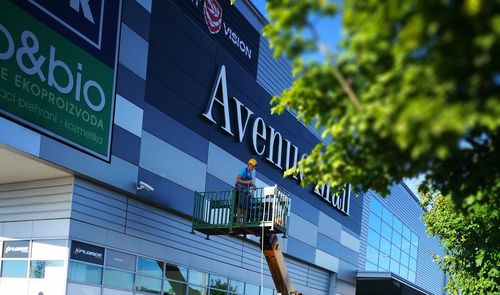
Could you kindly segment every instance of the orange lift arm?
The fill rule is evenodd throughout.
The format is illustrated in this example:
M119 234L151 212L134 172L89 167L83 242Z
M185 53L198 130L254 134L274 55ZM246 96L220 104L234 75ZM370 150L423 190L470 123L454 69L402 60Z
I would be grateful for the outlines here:
M266 233L261 241L263 248L263 254L265 255L267 263L269 267L272 277L276 287L276 291L284 295L301 295L303 294L293 289L292 284L287 271L283 254L279 245L277 236L274 234Z

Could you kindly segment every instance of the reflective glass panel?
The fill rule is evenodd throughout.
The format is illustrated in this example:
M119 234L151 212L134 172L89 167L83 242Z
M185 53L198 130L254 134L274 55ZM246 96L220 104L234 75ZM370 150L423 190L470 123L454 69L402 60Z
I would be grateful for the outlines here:
M131 290L133 289L134 281L134 274L132 273L117 270L111 269L106 269L104 270L103 279L103 285L111 287L120 288L124 289Z
M405 252L409 254L410 252L410 242L404 238L403 237L402 242L401 249Z
M397 260L395 261L399 261L400 259L400 250L397 246L393 245L391 245L391 258Z
M138 270L136 270L140 273L158 277L163 277L163 269L164 265L163 262L145 258L143 257L139 257L138 262Z
M379 252L374 248L368 245L367 248L367 261L376 265L378 265L378 256Z
M378 249L379 248L380 238L379 234L378 234L374 231L371 229L369 229L368 232L368 244L369 244Z
M163 283L163 295L185 295L186 293L186 284L181 283L173 281L164 280Z
M212 289L228 290L228 278L226 277L210 274L209 287Z
M402 265L405 265L403 266L408 267L409 263L409 255L404 252L401 252L401 261L400 261Z
M394 230L395 230L399 233L403 232L402 231L402 222L396 217L394 217L393 222L393 226L392 226Z
M5 278L26 278L27 276L28 264L28 260L5 260L3 261L2 262L2 267L1 276Z
M227 295L228 293L228 291L224 290L213 289L209 289L208 292L208 294L213 295Z
M417 248L415 246L411 245L410 254L411 257L416 258L417 258Z
M274 294L274 290L269 288L264 288L263 293L263 295L272 295Z
M403 230L402 234L404 238L405 237L409 242L411 239L411 230L405 225L403 225Z
M392 236L392 228L384 222L382 222L382 231L381 233L382 237L387 238L385 239L391 240Z
M376 215L381 216L382 216L382 206L380 202L373 197L370 200L370 207L371 211L375 213Z
M393 231L392 242L394 244L399 247L401 247L401 235L395 231Z
M168 264L166 264L166 278L172 280L174 280L182 282L187 282L187 275L188 271L186 267L179 266Z
M232 279L230 279L229 282L229 291L233 292L242 293L244 292L244 288L245 284L244 282ZM248 283L247 285L249 285Z
M380 243L380 250L381 252L386 254L390 254L391 248L391 243L387 240L385 238L381 238Z
M417 263L415 259L411 258L410 257L409 264L409 269L414 272L416 272L416 265Z
M100 267L93 265L75 262L71 261L69 265L69 269L68 280L73 281L82 282L90 284L94 284L99 285L101 284L102 274L102 267Z
M207 289L205 288L200 287L196 286L190 286L192 285L188 286L188 295L207 295Z
M245 294L248 295L259 295L260 286L252 284L248 283L246 283L245 286Z
M365 266L365 270L370 271L377 271L377 265L373 264L369 262L366 262Z
M402 265L400 267L400 276L406 279L408 278L408 268Z
M418 247L418 236L413 232L412 231L411 243L417 247Z
M64 260L32 260L30 266L30 278L52 278L57 279L64 275Z
M408 279L409 281L414 283L416 278L415 272L411 271L409 271L408 274Z
M208 280L208 274L206 273L190 269L189 270L189 276L188 274L189 279L189 283L203 286L207 286Z
M388 209L384 207L383 209L382 220L386 222L388 225L392 226L393 219L393 215Z
M400 273L399 272L399 262L393 259L391 259L390 266L390 271L396 274Z
M146 276L137 275L136 279L135 290L137 291L155 294L161 294L162 280L160 279L155 278Z
M381 228L381 219L378 217L372 212L370 212L369 221L369 227L376 231L377 233L380 232Z
M379 257L379 262L378 266L384 270L387 271L389 270L390 260L389 255L387 255L381 254Z
M113 251L115 250L108 249L106 252L106 258L105 256L106 264L106 265L115 268L117 268L125 270L132 272L134 272L136 267L136 256L118 251Z

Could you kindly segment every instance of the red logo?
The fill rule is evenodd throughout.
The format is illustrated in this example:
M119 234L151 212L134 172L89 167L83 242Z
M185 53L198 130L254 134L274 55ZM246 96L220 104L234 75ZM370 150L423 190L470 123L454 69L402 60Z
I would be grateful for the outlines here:
M222 24L222 10L220 6L216 0L205 0L204 3L204 7L203 12L206 24L207 24L209 31L213 34L215 34L219 32Z

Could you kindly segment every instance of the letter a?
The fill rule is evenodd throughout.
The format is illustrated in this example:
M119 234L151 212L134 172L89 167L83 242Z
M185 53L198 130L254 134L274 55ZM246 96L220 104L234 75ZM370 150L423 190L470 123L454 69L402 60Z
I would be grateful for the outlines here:
M207 106L206 110L203 114L207 119L214 123L218 123L214 119L212 115L212 108L215 102L216 102L223 106L224 110L224 116L225 124L221 128L231 135L234 136L231 130L230 119L229 107L229 103L227 91L227 86L225 66L223 65L219 70L216 80L212 88L209 104ZM219 92L223 96L221 101L219 96L217 98Z

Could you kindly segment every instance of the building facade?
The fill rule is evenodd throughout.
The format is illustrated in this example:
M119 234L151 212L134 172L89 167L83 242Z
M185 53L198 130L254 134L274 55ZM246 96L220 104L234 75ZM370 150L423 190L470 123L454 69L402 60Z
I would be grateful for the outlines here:
M302 188L295 177L283 178L283 171L291 167L319 141L318 136L287 111L282 116L270 115L269 99L291 84L290 64L285 60L273 58L266 39L261 35L265 20L250 2L238 0L234 6L223 0L177 0L67 1L67 6L36 0L7 0L0 4L0 196L0 294L86 294L276 294L269 271L262 256L257 236L206 236L191 230L194 192L232 190L237 173L250 157L258 159L256 182L258 187L278 185L289 191L292 199L287 236L280 241L294 286L304 294L441 294L446 278L432 261L432 253L442 253L437 241L426 236L417 199L404 183L395 185L387 199L372 191L358 197L347 187L341 195L332 195L327 188Z

